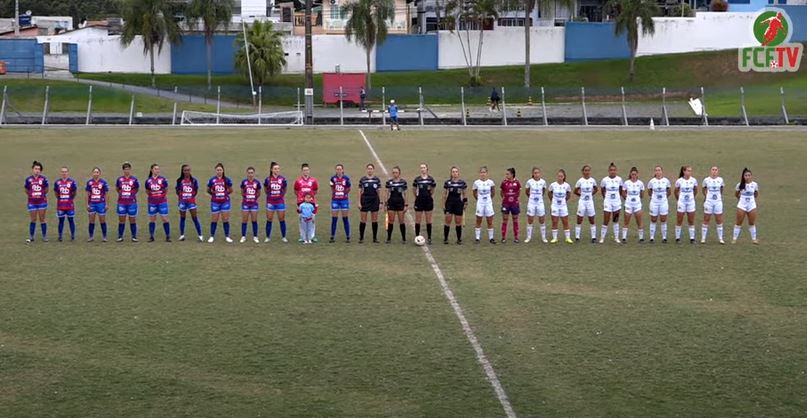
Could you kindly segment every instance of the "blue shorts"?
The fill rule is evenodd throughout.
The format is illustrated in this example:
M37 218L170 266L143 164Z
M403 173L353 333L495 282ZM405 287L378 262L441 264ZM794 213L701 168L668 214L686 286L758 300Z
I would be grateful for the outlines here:
M158 214L162 216L168 216L169 212L168 202L157 204L148 204L148 216L155 216Z
M390 118L391 122L396 123L398 123L398 116L392 116L391 114Z
M180 201L179 203L178 201L178 210L181 212L185 212L189 210L193 210L197 209L197 203L185 202Z
M520 213L520 207L516 206L509 207L507 206L503 206L502 209L502 214L519 215Z
M131 204L117 204L117 216L128 216L133 217L137 216L138 212L138 205L135 203Z
M348 199L345 199L341 200L332 200L331 203L331 210L335 211L344 210L348 210L349 208L349 201Z
M48 205L46 201L45 203L37 204L27 204L27 208L29 212L47 209Z
M244 212L256 212L260 209L258 203L246 204L242 203L241 207L241 211Z
M279 211L285 211L286 207L285 203L277 204L271 204L267 203L266 206L266 210L270 212Z
M102 202L100 203L92 203L88 204L88 213L91 214L105 215L107 211L107 207L106 203Z
M57 210L57 217L60 218L67 217L71 217L71 218L75 216L75 210L66 210L68 211Z
M231 203L229 202L218 203L216 202L211 202L211 214L216 214L222 212L229 212L231 209Z

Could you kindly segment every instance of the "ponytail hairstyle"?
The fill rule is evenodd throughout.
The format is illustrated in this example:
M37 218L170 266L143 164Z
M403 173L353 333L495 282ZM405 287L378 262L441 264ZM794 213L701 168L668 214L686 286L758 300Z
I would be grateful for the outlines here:
M457 166L451 166L450 169L449 178L452 178L452 174L455 169L458 171L458 176L459 178L459 174L460 168Z
M153 168L158 166L158 164L157 163L153 163L150 167L147 179L152 177L153 175Z
M634 166L630 168L629 175L630 177L630 174L636 173L637 175L637 180L638 178L638 171L637 167Z
M563 175L563 183L567 182L566 181L566 173L564 169L562 168L558 170L558 174L559 173Z
M590 169L591 169L591 166L587 164L586 164L581 167L581 172L585 171L587 168ZM613 163L610 164L613 166Z
M682 165L679 172L679 178L683 178L684 174L684 173L689 166L687 165Z
M32 169L38 167L40 170L41 172L43 169L43 167L42 163L36 160L34 160L32 164Z
M375 167L373 163L368 163L365 168L371 168L375 169Z
M181 166L179 178L178 176L177 180L177 184L180 184L183 179L184 179L184 170L190 166L187 164L182 164Z
M127 161L125 161L122 165L122 170L129 169L133 168L132 167L131 163Z
M254 172L255 170L255 168L251 166L248 166L246 170L247 172L251 170Z
M741 191L745 190L746 186L745 175L747 173L751 173L751 169L750 171L747 167L744 167L742 171L740 180L739 184L739 188Z
M220 162L216 164L214 168L219 168L219 166L222 170L222 178L224 178L226 176L224 166L221 162Z
M273 161L271 161L270 164L270 171L269 176L271 177L273 175L273 171L274 167L280 165L277 162Z
M617 168L617 167L614 162L612 162L610 163L608 168L610 169L611 168Z
M510 173L515 180L516 172L515 168L511 167L512 168L508 168L506 171Z

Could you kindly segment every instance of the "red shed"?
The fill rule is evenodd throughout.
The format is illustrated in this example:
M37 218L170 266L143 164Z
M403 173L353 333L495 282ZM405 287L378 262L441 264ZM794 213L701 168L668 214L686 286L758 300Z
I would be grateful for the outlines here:
M338 104L340 99L339 94L341 85L342 88L342 100L345 102L351 102L357 106L360 102L360 93L361 89L365 84L366 74L362 73L323 73L323 101L325 105L332 104Z

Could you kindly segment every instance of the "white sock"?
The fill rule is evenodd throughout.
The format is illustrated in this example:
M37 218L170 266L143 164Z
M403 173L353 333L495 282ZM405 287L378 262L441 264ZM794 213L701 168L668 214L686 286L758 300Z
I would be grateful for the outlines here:
M567 229L563 232L565 232L565 237L568 241L571 237L571 233L570 229Z
M578 223L575 227L575 238L579 240L580 239L581 229L581 225L579 224Z
M692 240L696 239L695 233L696 229L695 226L689 226L688 229L689 236L690 240Z
M667 239L667 234L668 226L666 222L661 224L661 229L662 239Z
M542 240L546 240L546 225L544 224L540 224L540 231Z
M678 240L681 238L681 231L682 227L677 225L675 227L675 239Z
M553 240L557 240L558 232L558 230L556 229L552 229L552 236Z
M756 227L755 225L751 225L750 227L749 225L749 231L751 235L752 240L756 240L757 238L757 234Z
M487 230L488 234L488 239L490 240L494 239L494 231L496 231L492 228L490 228Z
M656 232L656 223L652 222L651 223L649 226L649 231L650 239L653 240L654 240Z
M591 237L592 239L596 239L597 231L596 225L591 225L590 228Z
M622 230L622 238L624 241L627 237L628 233L628 227L624 227Z
M533 226L532 224L528 224L527 227L527 240L531 240L533 232Z
M615 240L619 238L620 226L618 223L614 222L613 224L613 228Z
M608 229L607 224L603 224L601 227L601 240L604 240L607 235Z
M741 226L739 225L735 225L734 228L733 236L733 240L737 240L739 238L741 231Z
M638 233L640 241L644 239L644 230L643 228L639 228Z
M474 232L475 234L475 238L476 240L480 240L481 236L481 228L475 228Z
M708 231L708 224L702 224L701 232L702 234L702 241L704 241L707 239Z
M718 224L717 227L717 234L720 241L723 241L724 237L724 235L723 224Z

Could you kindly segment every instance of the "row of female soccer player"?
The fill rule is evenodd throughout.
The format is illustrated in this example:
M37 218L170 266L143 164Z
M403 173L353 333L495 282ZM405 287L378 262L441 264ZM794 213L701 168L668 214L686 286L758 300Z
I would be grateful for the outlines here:
M580 178L573 187L567 182L565 169L557 170L555 181L548 185L539 168L533 168L529 179L522 186L513 167L507 169L499 185L489 178L488 168L482 167L471 188L476 204L475 242L480 242L482 226L486 222L488 241L494 245L494 202L499 188L502 217L501 241L506 243L508 224L512 218L513 242L519 242L520 198L523 190L527 197L527 242L532 241L534 221L537 217L542 242L558 243L558 228L562 225L566 243L572 243L568 204L573 195L578 196L575 240L579 242L584 221L588 219L591 243L604 243L611 223L616 243L626 243L631 219L635 219L639 242L644 242L643 197L649 197L649 241L654 242L659 224L662 242L667 242L668 199L673 193L677 202L675 240L680 243L684 219L687 223L690 243L696 243L695 226L696 198L700 189L704 195L701 243L706 242L710 222L714 217L719 243L723 243L723 192L725 183L715 165L699 187L690 166L682 166L675 184L666 179L662 166L654 166L654 174L646 184L640 180L638 168L631 167L627 181L621 178L615 165L611 162L607 175L599 182L593 178L591 165L583 165ZM384 183L376 176L374 164L368 164L358 184L358 208L360 212L359 243L364 241L368 217L371 224L373 242L378 242L378 215L381 208L386 207L386 241L390 242L396 221L403 241L407 241L404 215L409 208L408 185L398 166L393 168L391 177ZM288 184L279 164L271 162L269 175L262 182L256 178L255 168L249 167L241 184L241 242L247 241L247 225L251 223L254 242L258 243L258 213L261 190L265 190L266 202L265 242L270 242L275 216L279 222L282 242L286 242L285 200ZM449 179L444 182L441 202L445 218L443 234L444 242L448 243L452 223L455 228L457 244L461 244L465 213L468 203L467 184L461 177L459 167L451 167ZM207 242L214 242L219 220L223 225L225 240L231 242L229 225L233 184L220 162L205 187L210 199L211 222ZM302 164L300 176L293 183L300 226L300 242L315 242L316 195L320 187L307 164ZM122 175L116 179L118 227L117 241L123 241L127 220L130 227L132 241L137 241L137 194L141 186L128 162L122 165ZM168 199L170 186L157 164L152 164L145 182L149 222L149 241L154 241L157 217L161 218L166 240L171 241ZM415 216L415 236L421 235L421 225L425 220L427 242L431 243L433 214L437 184L426 163L422 163L412 184ZM30 216L29 242L34 241L36 222L39 219L43 241L47 241L46 209L49 185L41 163L34 161L31 175L24 181ZM732 242L737 241L746 217L752 241L757 244L756 227L758 187L750 170L744 168L735 189L737 201L736 219ZM342 164L337 164L329 183L331 190L331 219L330 242L334 242L340 217L342 221L348 243L351 236L349 213L352 184ZM101 168L95 167L86 183L89 242L94 239L96 217L100 224L103 242L107 239L106 219L109 184L102 176ZM180 240L185 240L185 221L189 212L200 242L205 240L197 214L197 196L201 187L186 163L175 183L180 219ZM65 219L69 222L71 240L75 239L75 200L78 188L67 167L62 167L53 188L57 201L59 241L63 240ZM603 218L598 240L594 199L598 194L602 196ZM550 199L551 241L546 238L544 195ZM624 219L620 237L619 215L624 210Z

